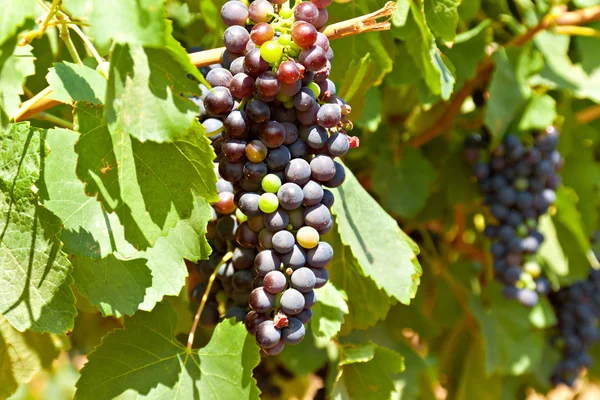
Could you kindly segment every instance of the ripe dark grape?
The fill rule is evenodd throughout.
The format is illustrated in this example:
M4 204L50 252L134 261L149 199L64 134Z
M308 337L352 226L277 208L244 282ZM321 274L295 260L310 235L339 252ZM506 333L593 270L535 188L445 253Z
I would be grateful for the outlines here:
M336 104L324 104L319 110L317 114L317 120L319 125L324 128L332 128L336 126L341 120L342 116L341 111L341 107Z
M293 84L299 80L301 76L300 71L295 62L291 61L286 61L281 63L278 69L277 74L277 78L279 82L290 85Z
M255 88L258 94L265 96L276 96L280 89L280 84L278 79L278 75L271 71L266 71L259 75L255 82Z
M242 71L234 75L229 85L231 94L237 99L244 99L249 97L253 94L254 88L254 79Z
M287 284L287 280L285 276L282 272L278 271L271 271L264 277L263 282L264 289L268 292L272 294L277 294L282 292L286 288Z
M235 205L233 200L234 196L232 192L220 192L218 195L219 201L213 204L214 209L220 214L232 214L235 210Z
M296 318L289 318L288 326L282 329L282 337L286 344L294 345L300 343L303 339L305 335L305 328L302 321Z
M318 37L318 32L316 28L311 24L307 22L303 21L296 21L292 26L291 33L293 41L299 46L303 48L307 48L312 46L317 41Z
M255 25L252 29L250 33L250 37L253 42L258 46L262 45L264 43L273 39L275 33L271 25L264 22L262 22Z
M275 212L264 215L264 220L265 226L269 231L273 232L277 232L286 228L289 223L289 217L287 212L282 208L278 208Z
M206 79L212 87L219 87L219 86L223 87L230 88L230 84L233 78L232 74L229 70L222 68L214 68L207 74Z
M279 270L281 261L277 253L272 250L264 250L259 252L254 260L254 264L256 271L259 275L264 276L272 271Z
M314 181L310 181L306 183L302 189L303 193L303 203L307 206L312 206L318 204L322 200L324 192L321 185Z
M275 296L267 292L264 288L260 287L253 290L250 295L249 300L249 304L251 308L255 311L259 313L266 313L274 307L275 303Z
M297 290L292 288L285 291L281 297L280 302L281 307L284 312L289 315L295 315L301 312L305 305L305 301L302 293Z
M325 50L318 46L314 45L310 47L303 50L300 54L299 60L305 67L309 71L313 72L318 71L326 66L327 62L327 54Z
M222 151L227 160L234 163L242 161L245 159L246 151L246 143L244 140L236 139L229 139L224 143L222 147Z
M231 26L225 30L223 39L226 49L230 52L236 54L243 53L250 38L248 31L244 27L237 25L234 26Z
M292 251L282 255L282 260L283 264L286 268L290 268L294 270L306 266L306 254L304 250L298 245L294 245Z
M270 150L266 159L267 167L272 171L279 171L283 170L287 166L291 159L291 155L289 149L285 146L280 146Z
M336 172L336 167L334 161L329 157L325 155L318 155L310 162L310 166L311 174L312 178L318 181L323 182L327 181L335 176Z
M282 230L275 233L272 238L272 244L274 249L280 254L285 254L293 250L293 248L295 241L293 234L286 230Z
M258 327L256 331L256 340L260 347L266 349L274 347L278 343L281 338L281 331L275 327L273 321L268 320L261 323Z
M224 23L229 26L238 25L244 25L249 15L249 11L247 6L241 2L235 0L226 2L221 9L221 17Z
M304 199L303 190L297 184L288 182L282 185L278 191L277 195L279 199L281 207L287 210L292 210L298 208L302 203Z
M208 113L214 115L224 115L228 113L233 109L234 103L233 97L230 91L225 87L215 87L209 91L204 100L204 104Z
M318 268L322 268L326 266L332 260L333 256L333 250L331 246L326 242L319 242L318 246L307 251L307 263L312 267Z
M274 121L269 121L260 127L259 136L260 140L269 148L274 148L278 147L282 145L285 139L285 129L281 123Z
M269 68L269 64L262 58L259 49L253 49L248 52L245 57L244 62L244 66L247 71L253 76L257 76L265 71Z
M292 287L302 293L306 293L313 290L316 284L316 279L315 274L308 268L304 267L298 269L294 271L290 279L291 281Z
M310 2L300 2L296 7L294 11L294 16L297 21L304 21L310 24L314 24L318 20L319 16L319 11L316 5Z
M273 6L266 0L256 0L251 3L249 9L249 16L251 20L257 23L262 22L267 22L271 19L270 14L273 14L274 10Z

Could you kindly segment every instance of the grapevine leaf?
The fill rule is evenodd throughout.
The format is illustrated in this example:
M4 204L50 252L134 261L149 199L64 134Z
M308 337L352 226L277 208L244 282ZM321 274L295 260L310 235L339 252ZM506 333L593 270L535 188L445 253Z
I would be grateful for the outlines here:
M480 299L473 297L468 305L481 326L485 347L485 370L489 376L495 373L517 375L533 371L542 357L543 349L546 344L543 333L532 326L529 319L531 311L513 300L504 299L500 285L494 283L487 286L485 295L491 305L485 309Z
M485 340L479 334L471 343L462 366L462 372L457 390L456 400L467 400L477 398L483 398L493 400L501 400L502 396L502 378L496 375L492 375L486 372L486 347Z
M31 129L27 123L14 124L1 134L0 161L0 200L2 215L2 225L0 229L0 282L3 288L3 294L0 298L0 311L13 326L20 331L30 329L36 332L47 332L63 333L72 328L75 313L74 296L69 286L72 282L70 275L71 265L61 250L62 244L57 238L61 222L47 210L39 205L36 186L47 150L44 140L45 132L37 129Z
M556 281L562 285L566 285L587 277L589 263L590 243L584 232L583 223L580 215L576 208L577 195L572 190L563 187L557 190L556 213L551 217L542 217L540 224L540 230L545 237L545 241L540 248L538 253Z
M494 137L499 140L505 132L513 120L522 110L531 94L531 90L525 81L525 78L515 65L519 60L523 58L523 54L512 52L509 54L503 49L498 50L493 56L496 66L493 75L489 91L490 95L490 99L487 103L487 107L485 117L485 123Z
M330 283L317 290L317 302L313 308L314 315L311 324L314 335L320 340L328 343L339 332L344 320L344 316L349 313L347 302L347 294L338 290Z
M166 302L157 305L151 313L141 312L125 319L124 328L110 333L103 339L102 344L91 353L78 381L75 399L112 399L123 394L152 399L164 398L209 399L259 399L259 392L251 372L260 360L258 348L243 326L227 320L218 325L208 345L200 350L188 350L175 339L176 314L171 305Z
M0 0L0 10L2 10L2 14L0 16L0 45L16 33L18 28L23 25L26 20L35 18L38 11L35 0Z
M386 151L378 158L374 172L373 189L381 199L382 205L387 209L404 217L413 217L419 213L425 205L430 191L430 186L434 182L436 172L428 159L424 157L419 149L409 147L405 148L399 161L395 161L393 153Z
M72 104L77 101L83 101L95 104L100 104L104 102L104 97L106 89L106 80L100 73L93 69L84 65L75 64L64 61L65 62L55 63L53 68L51 68L46 78L53 91L51 98L67 104Z
M92 107L78 104L75 113L75 121L81 136L76 145L78 156L77 176L86 184L86 194L97 195L108 213L115 211L125 230L125 238L137 248L142 249L153 246L159 236L165 235L180 219L191 218L195 204L194 195L202 196L209 201L216 200L216 178L212 161L215 156L207 138L199 132L180 141L160 144L152 142L142 143L119 130L111 135L101 119L102 107Z
M425 14L427 22L434 34L445 41L450 42L455 38L458 19L458 7L461 1L455 0L425 0L424 3Z
M451 48L445 48L443 51L455 67L456 81L457 87L462 87L465 81L474 77L479 63L486 55L486 47L491 40L491 20L485 20L471 30L457 35L454 43Z
M198 82L188 78L187 75L192 73L193 68L183 48L173 40L169 40L169 46L161 49L144 48L140 46L119 46L111 52L111 65L107 96L106 120L111 132L128 133L141 142L152 141L160 143L182 140L188 136L197 134L199 127L196 120L198 108L187 96L199 94Z
M342 242L349 246L365 275L371 277L378 287L383 288L390 296L407 305L415 295L419 284L422 271L417 259L418 248L407 235L402 232L398 225L364 189L353 175L350 170L346 169L346 182L338 188L333 190L336 200L333 209L336 219L338 229ZM349 293L355 293L342 286L335 285ZM383 236L386 240L379 240Z
M530 130L539 130L551 125L556 117L556 101L550 96L546 94L538 95L534 94L530 99L519 122L518 128L523 131Z
M391 300L385 292L379 289L373 280L366 275L349 246L344 244L336 226L322 239L331 245L334 251L334 257L328 268L331 282L336 288L352 295L348 297L348 305L349 313L345 316L342 330L346 332L355 329L366 329L385 317L391 305Z
M73 331L69 336L70 341L74 349L84 354L90 353L95 347L100 345L102 337L115 330L123 326L117 318L105 318L92 307L93 312L86 312L81 310L79 302L77 304L78 310L78 314L75 319L75 323Z
M433 387L435 386L438 373L436 369L437 365L433 363L430 359L423 358L410 346L401 340L395 342L395 349L404 357L406 368L394 378L397 395L393 399L412 400L427 398L434 399Z
M392 376L404 370L404 358L394 351L371 343L358 346L348 345L343 347L339 365L341 369L341 377L336 386L332 395L333 399L381 399L390 398L395 389Z
M100 3L96 1L90 19L91 34L102 47L107 47L112 38L118 43L128 43L156 47L160 47L166 44L169 33L169 28L163 0L106 0Z
M424 14L423 5L419 0L411 1L411 14L406 23L405 31L407 32L404 38L408 47L408 52L411 56L419 68L426 84L432 94L439 95L445 100L449 99L453 89L455 81L454 77L443 61L436 45L434 37L426 23Z
M7 398L16 390L18 383L28 383L32 377L43 369L48 369L51 365L53 360L58 356L59 352L55 346L51 337L47 334L38 335L32 332L26 332L22 333L12 328L8 321L0 315L0 397Z
M34 63L35 59L31 52L32 46L16 46L16 37L0 45L0 108L9 116L14 115L18 109L21 102L20 97L23 93L23 85L27 77L35 73ZM6 16L3 10L1 19Z

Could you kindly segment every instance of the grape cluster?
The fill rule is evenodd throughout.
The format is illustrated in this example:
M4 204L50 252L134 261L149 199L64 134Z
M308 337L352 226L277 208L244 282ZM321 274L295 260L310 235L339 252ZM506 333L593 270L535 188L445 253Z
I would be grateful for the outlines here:
M204 308L200 317L200 325L207 327L214 327L220 319L219 302L224 304L226 311L224 318L234 318L239 321L243 321L247 315L248 300L256 274L251 271L254 253L250 254L244 249L236 247L235 237L237 229L247 218L236 208L233 198L233 184L222 179L218 179L217 186L219 200L212 205L212 219L208 222L206 237L212 249L209 259L202 261L196 265L200 281L194 288L192 292L192 299L200 303L209 285L210 277L216 268L219 268L216 278L211 287ZM231 251L233 256L223 264L222 259ZM214 168L219 168L217 163Z
M525 306L531 307L537 304L540 295L547 295L551 288L547 279L541 276L541 270L535 262L527 262L529 257L537 251L544 239L543 235L537 230L538 220L556 200L555 191L561 182L557 172L563 161L557 149L558 133L554 127L548 127L544 133L532 135L532 146L526 147L517 136L507 135L502 144L493 150L489 160L476 162L473 170L484 196L484 202L488 207L496 222L486 226L484 234L492 240L491 250L494 260L495 278L505 285L503 292L506 298L516 299ZM469 150L470 157L473 149Z
M600 332L598 325L600 314L600 270L592 270L587 280L577 282L568 287L561 288L558 292L551 293L549 298L555 310L558 321L558 336L555 344L561 349L563 358L555 368L552 378L552 382L555 386L562 383L569 386L573 385L581 369L590 367L593 361L589 353L590 348L600 337Z
M327 22L326 7L332 0L315 0L299 2L291 9L286 1L255 0L249 7L238 1L229 1L222 6L221 17L228 27L224 34L225 51L221 65L212 67L205 76L212 89L205 88L199 103L202 122L217 154L219 182L219 201L214 207L219 216L215 221L216 235L212 242L215 260L233 248L232 261L221 266L218 275L222 287L240 310L234 313L242 315L246 303L252 308L245 317L245 324L266 354L273 355L281 352L285 344L298 344L305 335L305 324L313 318L311 308L316 302L315 289L322 287L328 280L327 265L333 257L333 248L319 238L334 225L330 209L334 202L333 193L324 187L336 188L345 180L344 167L333 159L342 156L358 143L345 134L353 125L348 119L351 109L336 93L336 88L329 76L333 54L328 38L317 30Z

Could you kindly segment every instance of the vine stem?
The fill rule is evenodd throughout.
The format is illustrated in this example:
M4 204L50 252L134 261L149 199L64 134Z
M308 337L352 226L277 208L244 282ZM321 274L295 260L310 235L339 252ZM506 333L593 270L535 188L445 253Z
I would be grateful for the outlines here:
M60 35L73 59L74 62L82 66L84 65L77 51L70 35L69 29L66 22L62 22L60 29Z
M477 88L491 77L494 66L491 54L485 60L480 63L476 70L475 77L465 83L461 90L455 93L447 103L447 107L440 117L427 128L408 142L412 147L421 147L442 134L451 128L453 119L460 111L462 105L468 96ZM564 7L562 13L557 15L551 14L546 16L535 26L531 28L526 32L516 37L503 47L520 46L530 41L541 31L550 29L554 27L583 25L595 21L600 20L600 5L573 11L567 11Z
M395 2L389 1L379 10L369 14L355 18L330 25L321 30L331 40L358 34L377 31L389 30L391 27L390 21L378 22L381 18L391 18L396 8ZM60 104L60 102L47 98L51 94L51 90L44 96L37 97L39 94L30 100L22 104L14 117L16 122L28 119L32 116ZM225 49L226 48L222 47L189 54L190 60L196 67L203 67L220 63Z
M221 266L227 262L232 258L232 252L228 252L221 260L214 270L210 277L205 291L200 304L194 318L193 324L189 333L187 343L187 349L192 350L193 343L194 341L195 333L199 324L200 318L205 306L209 296L211 288Z

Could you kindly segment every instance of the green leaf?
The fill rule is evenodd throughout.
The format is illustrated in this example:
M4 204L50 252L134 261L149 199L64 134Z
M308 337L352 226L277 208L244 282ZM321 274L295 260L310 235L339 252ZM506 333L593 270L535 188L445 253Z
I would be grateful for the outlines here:
M485 123L496 140L501 138L513 120L522 110L531 94L531 90L527 84L518 64L520 62L525 62L524 57L515 51L508 54L503 48L493 54L495 66L489 91L490 96L487 105L485 117Z
M431 184L435 181L436 172L428 159L423 156L420 150L407 146L403 151L400 160L396 161L392 152L387 150L379 157L373 173L373 189L381 199L381 203L386 209L403 217L409 218L417 215L424 208L430 193Z
M450 42L455 38L458 19L458 7L461 1L455 0L424 0L425 17L429 26L435 35L439 37L445 41Z
M227 320L218 325L208 345L200 350L189 350L175 340L176 315L170 303L160 303L151 313L141 312L125 320L124 329L115 331L106 336L100 345L88 357L88 362L81 371L81 377L77 383L76 399L112 399L125 393L140 398L190 399L195 398L212 399L259 399L259 392L251 372L260 360L257 346L242 324L237 324Z
M99 346L103 337L114 330L123 327L118 319L110 317L105 319L100 313L96 311L94 307L91 307L94 312L88 312L82 311L78 302L78 314L75 320L73 332L69 335L69 339L74 349L83 354L87 354L93 351L95 347Z
M545 239L540 248L538 254L554 279L555 284L567 285L579 280L586 278L589 270L590 262L588 256L590 252L590 245L589 240L585 234L581 217L575 206L577 195L570 189L564 187L557 189L556 213L550 218L545 216L540 219L540 232L544 235Z
M348 297L348 305L349 313L345 316L342 328L345 332L355 329L366 329L385 317L393 301L384 291L380 290L374 281L366 275L349 246L343 243L336 225L332 229L323 239L331 245L334 251L334 257L328 268L331 282L336 288L352 295Z
M390 399L395 387L392 376L404 370L403 357L394 351L371 343L361 345L348 345L343 347L339 364L341 368L341 376L336 384L331 398L335 399Z
M187 96L199 94L198 82L188 78L188 74L198 77L198 70L193 68L183 48L173 40L169 40L169 46L162 49L154 49L131 45L127 46L119 46L113 50L110 57L111 63L106 101L107 105L105 119L111 132L118 134L129 134L141 142L152 141L160 143L187 139L188 136L197 135L199 128L203 130L197 122L198 107Z
M537 330L531 325L529 317L532 311L524 307L514 300L504 299L500 285L495 283L487 286L484 295L489 305L485 308L480 298L474 297L470 299L469 305L481 328L485 345L485 370L489 376L495 373L517 375L534 371L542 356L543 350L546 345L545 337L542 332Z
M456 396L456 400L467 400L481 398L492 400L501 400L502 396L502 378L496 375L491 376L486 371L486 346L485 341L479 334L472 342L462 366L462 371Z
M422 76L431 93L435 95L439 95L445 100L449 99L455 82L455 78L445 64L440 55L433 35L429 29L425 20L423 4L419 0L411 1L411 15L408 19L405 28L407 33L405 38L409 53L419 68Z
M75 132L63 129L56 129L49 132L48 141L51 151L46 161L46 172L44 179L48 199L44 201L45 206L64 221L61 236L71 254L78 255L72 260L76 267L74 275L79 290L106 315L130 315L139 309L149 310L166 295L177 295L185 283L187 272L183 259L194 261L207 258L211 250L205 238L206 224L212 215L209 204L197 197L190 218L178 221L175 227L169 230L167 236L158 238L154 246L142 253L125 240L124 229L115 213L108 214L96 199L85 195L84 184L76 177L77 157L74 148L80 136ZM125 273L129 278L123 279Z
M492 38L490 26L492 21L488 19L482 22L472 29L456 36L454 44L451 48L444 48L443 51L455 67L456 83L456 87L462 87L465 82L475 76L478 64L486 57L486 46L490 43Z
M80 180L86 183L86 193L98 197L107 212L116 212L125 231L125 238L138 249L152 247L160 236L164 236L180 219L191 218L195 205L195 195L202 196L208 201L216 201L216 177L212 160L216 157L207 138L200 131L182 141L160 144L152 142L142 143L120 131L111 134L103 123L101 107L78 104L75 111L76 128L82 134L75 147L78 157L77 174Z
M549 301L547 297L540 297L540 301L537 305L533 307L529 316L529 319L533 326L539 329L543 329L550 328L556 325L557 319L552 306Z
M27 19L34 19L40 11L39 7L36 6L36 0L0 0L0 9L2 13L0 17L0 44L2 44L8 39L15 34L20 26L22 26Z
M70 276L71 265L61 250L62 244L57 238L61 222L47 210L39 205L36 186L47 150L44 140L45 132L30 128L27 122L13 125L1 134L0 163L0 199L2 218L0 230L0 283L3 288L3 294L0 298L0 311L18 331L30 329L36 332L47 332L63 333L72 329L75 312L75 299L70 287L72 280Z
M126 43L156 47L161 47L166 44L169 33L169 28L164 7L164 0L105 0L100 3L96 1L90 18L91 34L102 47L107 47L111 38L118 43Z
M349 313L347 302L347 294L338 290L330 283L316 291L317 297L317 302L313 308L314 315L311 324L312 330L315 336L320 340L327 342L337 335L344 321L344 316Z
M532 130L541 130L548 126L552 125L556 117L556 101L550 96L546 94L539 95L534 94L530 99L519 122L518 128L523 131Z
M16 38L7 41L0 46L0 109L3 109L6 114L11 117L15 114L21 103L20 96L24 93L22 87L27 77L35 73L34 63L35 59L31 53L32 46L16 46ZM6 16L3 9L2 17Z
M278 361L288 370L295 375L302 376L307 376L325 366L329 360L327 349L322 347L321 340L316 340L311 328L312 324L307 325L306 333L303 341L296 345L286 345L283 351L278 357Z
M59 352L52 339L48 334L39 335L32 332L27 332L21 333L14 329L4 317L0 315L0 397L7 398L17 389L17 385L27 383L39 372L44 369L49 369L54 359L58 356Z
M94 104L100 104L104 102L104 97L106 89L106 80L100 73L93 69L84 65L75 64L64 61L65 62L55 63L53 68L51 68L46 78L53 91L51 98L67 104L72 104L78 101L83 101Z

